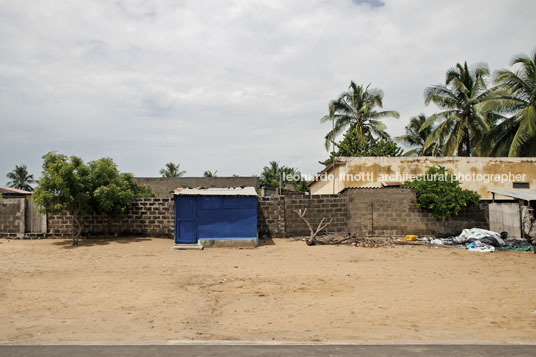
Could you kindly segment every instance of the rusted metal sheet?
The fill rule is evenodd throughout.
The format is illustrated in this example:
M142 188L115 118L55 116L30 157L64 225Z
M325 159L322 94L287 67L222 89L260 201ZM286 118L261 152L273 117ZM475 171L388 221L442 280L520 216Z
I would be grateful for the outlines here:
M28 199L26 200L25 219L25 233L46 233L47 229L46 224L46 215L38 211L38 207L32 200Z
M517 238L521 237L520 211L518 202L502 202L498 203L490 203L489 208L489 214L490 230L496 232L508 232L508 236Z

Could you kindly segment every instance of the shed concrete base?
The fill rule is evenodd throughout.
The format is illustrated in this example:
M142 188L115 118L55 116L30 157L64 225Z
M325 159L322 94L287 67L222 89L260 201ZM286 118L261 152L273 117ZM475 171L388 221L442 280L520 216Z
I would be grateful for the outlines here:
M173 247L173 249L184 250L202 250L203 248L204 247L200 244L174 244Z
M237 238L235 239L232 238L228 239L199 239L197 243L205 247L238 247L253 248L258 246L258 238Z

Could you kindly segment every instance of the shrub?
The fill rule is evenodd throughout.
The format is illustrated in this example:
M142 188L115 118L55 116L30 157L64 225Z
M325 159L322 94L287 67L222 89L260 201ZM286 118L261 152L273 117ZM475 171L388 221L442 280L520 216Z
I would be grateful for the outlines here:
M430 167L424 175L419 177L413 181L407 181L401 186L415 188L417 200L417 206L423 209L430 211L435 218L442 219L448 218L452 215L456 215L463 209L471 205L476 205L479 203L480 195L473 191L462 188L455 175L448 172L445 167Z

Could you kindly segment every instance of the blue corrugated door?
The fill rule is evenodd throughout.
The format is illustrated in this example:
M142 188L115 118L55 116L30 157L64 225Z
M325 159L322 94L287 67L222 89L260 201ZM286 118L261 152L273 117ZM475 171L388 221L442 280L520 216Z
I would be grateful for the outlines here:
M198 227L197 231L198 239L204 239L257 238L257 198L244 196L236 197L225 197L205 196L198 199L197 215L196 219Z
M196 198L187 196L176 196L175 205L175 243L197 243L197 215Z

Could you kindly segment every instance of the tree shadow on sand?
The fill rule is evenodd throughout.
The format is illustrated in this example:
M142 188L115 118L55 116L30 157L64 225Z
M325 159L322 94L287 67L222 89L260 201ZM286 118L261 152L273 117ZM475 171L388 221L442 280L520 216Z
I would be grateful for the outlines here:
M275 245L275 243L271 237L260 237L258 241L258 246L262 246Z
M79 238L79 245L73 245L73 242L71 238L62 239L55 242L52 244L67 249L78 248L107 245L111 243L127 244L134 243L138 243L151 240L155 238L147 237L100 237L96 238ZM157 238L158 239L167 239L172 240L171 238Z

